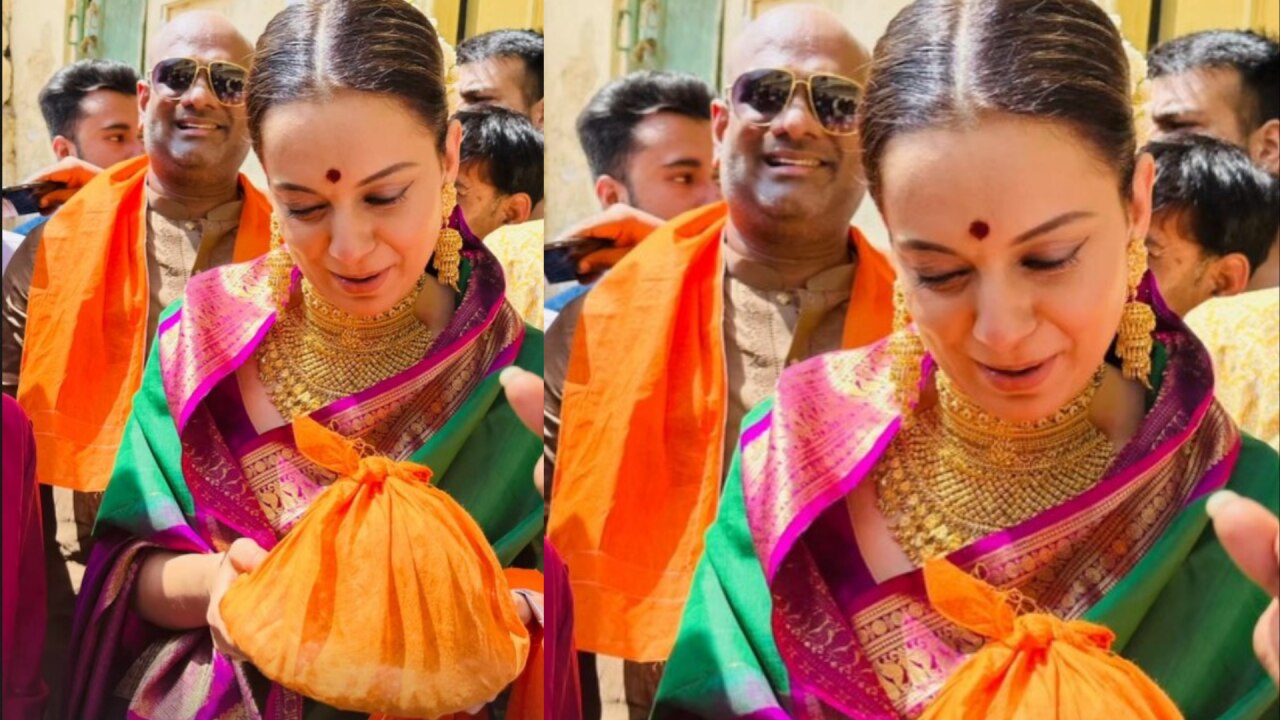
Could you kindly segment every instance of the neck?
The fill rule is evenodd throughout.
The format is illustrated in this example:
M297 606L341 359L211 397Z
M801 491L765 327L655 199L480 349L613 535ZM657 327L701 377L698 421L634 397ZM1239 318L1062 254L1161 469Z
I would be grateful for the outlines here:
M742 228L730 217L726 227L726 239L732 249L747 259L770 267L780 274L786 287L799 287L816 274L826 270L849 262L851 255L848 226L819 232L813 228L804 229L779 227L751 229Z
M1270 251L1266 259L1256 270L1251 277L1245 291L1268 289L1280 286L1280 239L1272 245Z
M167 180L161 179L153 170L148 173L147 182L148 188L159 198L181 205L189 210L195 217L203 217L211 210L236 199L238 195L238 175L232 175L226 179L215 182L185 183L180 180L171 179Z

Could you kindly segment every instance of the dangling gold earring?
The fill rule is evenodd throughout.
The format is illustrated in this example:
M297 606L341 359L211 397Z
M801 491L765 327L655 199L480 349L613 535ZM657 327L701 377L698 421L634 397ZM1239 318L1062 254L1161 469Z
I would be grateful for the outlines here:
M893 332L887 345L891 360L891 378L894 385L894 392L905 422L909 422L913 408L918 398L918 391L921 377L920 366L923 358L924 348L919 336L908 328L908 318L905 295L900 280L894 284L894 309Z
M274 213L271 218L271 233L270 244L271 248L268 255L269 280L271 287L271 297L277 311L277 320L282 317L290 299L292 280L293 260L285 245L278 218Z
M441 230L434 255L433 264L437 271L439 283L452 287L456 292L458 288L459 276L460 254L463 242L461 234L448 226L450 217L456 205L456 191L453 183L449 182L442 187L442 221Z
M1130 242L1127 249L1128 293L1118 331L1116 350L1122 362L1122 371L1125 378L1141 381L1148 390L1152 388L1149 378L1151 370L1150 357L1153 345L1153 332L1156 326L1155 313L1150 305L1137 299L1138 287L1147 270L1148 264L1147 252L1143 238L1135 236Z

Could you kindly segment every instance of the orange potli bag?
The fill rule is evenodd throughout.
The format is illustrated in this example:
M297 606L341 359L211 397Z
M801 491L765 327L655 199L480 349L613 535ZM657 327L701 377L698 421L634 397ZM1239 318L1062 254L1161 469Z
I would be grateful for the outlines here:
M519 618L504 572L478 524L449 495L430 485L430 468L377 456L363 457L353 443L302 415L292 422L298 451L340 477L312 503L306 514L253 572L238 577L221 600L220 609L230 637L266 677L295 692L340 709L411 718L440 718L490 701L520 675L529 654L531 637Z
M925 563L924 576L929 600L934 609L953 623L988 638L988 643L955 671L919 720L1094 720L1101 719L1150 720L1182 720L1182 714L1164 692L1134 664L1110 652L1114 634L1105 627L1082 621L1066 622L1048 613L1016 614L1007 594L968 574L944 559L936 558Z

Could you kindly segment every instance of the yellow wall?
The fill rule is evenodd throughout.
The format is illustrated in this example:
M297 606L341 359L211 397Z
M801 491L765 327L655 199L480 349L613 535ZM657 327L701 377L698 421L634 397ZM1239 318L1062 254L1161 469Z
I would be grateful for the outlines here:
M473 2L468 6L467 35L472 36L493 30L509 28L532 28L537 29L543 27L543 9L541 0L485 0L479 3Z

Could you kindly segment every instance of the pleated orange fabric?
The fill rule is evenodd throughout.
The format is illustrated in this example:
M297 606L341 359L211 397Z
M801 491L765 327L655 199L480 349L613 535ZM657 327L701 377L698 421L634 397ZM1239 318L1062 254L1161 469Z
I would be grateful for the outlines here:
M1115 635L1106 627L1082 621L1064 621L1048 613L1016 614L1009 595L964 572L944 559L936 558L924 565L924 577L931 606L950 621L990 640L954 672L920 720L1091 720L1106 718L1133 720L1181 720L1182 715L1167 695L1135 665L1109 651Z
M32 421L37 443L38 481L87 492L104 490L107 485L144 366L149 297L145 242L145 182L150 165L146 155L116 165L99 175L73 196L46 224L33 269L18 399ZM268 251L271 208L268 200L242 175L243 202L233 261L245 262Z
M490 701L522 673L529 653L530 636L518 616L503 569L477 523L450 496L430 485L431 471L423 466L376 456L362 457L354 444L303 415L292 423L299 452L341 476L314 501L303 518L269 554L259 569L237 578L219 605L231 638L269 679L301 694L340 709L411 718L439 718Z

